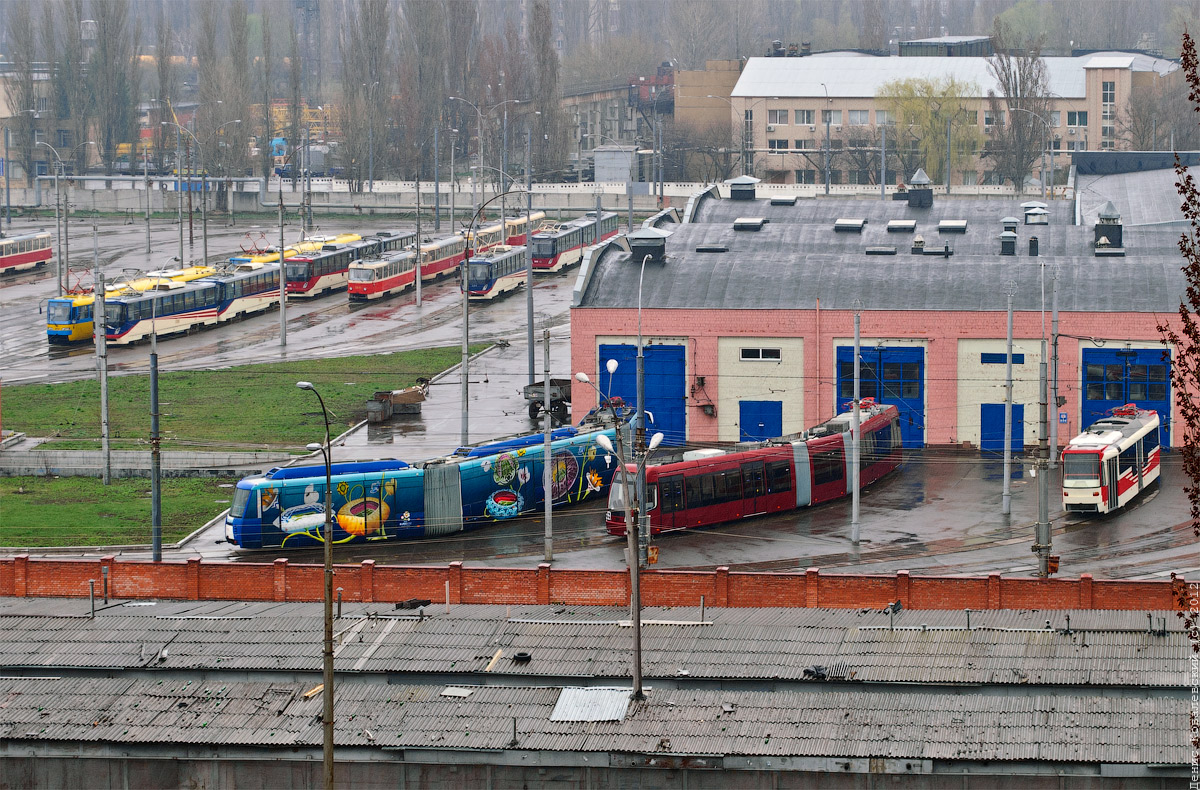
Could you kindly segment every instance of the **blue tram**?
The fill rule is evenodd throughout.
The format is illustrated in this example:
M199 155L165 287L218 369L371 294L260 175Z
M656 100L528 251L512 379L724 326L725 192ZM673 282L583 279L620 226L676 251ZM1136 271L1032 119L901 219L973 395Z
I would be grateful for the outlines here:
M528 275L528 265L525 246L498 245L480 254L473 256L468 263L467 289L470 300L483 301L494 299L507 292L519 288L527 283Z
M449 457L433 459L411 466L400 461L336 464L332 466L333 543L435 537L479 528L545 508L544 447L538 434L468 449L464 448ZM323 465L271 470L239 481L226 522L227 538L242 549L318 545L325 541L326 469ZM552 434L551 501L555 506L593 499L602 502L619 462L595 442L599 432L614 438L617 428L592 425L561 429ZM629 437L628 423L620 429Z

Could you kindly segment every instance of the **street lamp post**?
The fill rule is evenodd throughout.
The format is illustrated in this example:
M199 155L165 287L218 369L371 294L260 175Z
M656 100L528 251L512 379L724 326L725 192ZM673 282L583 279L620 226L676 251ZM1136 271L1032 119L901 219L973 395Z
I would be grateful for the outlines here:
M64 202L62 209L62 230L59 240L61 254L59 255L57 295L61 296L64 289L64 278L68 276L69 268L69 212ZM44 141L40 141L36 144L44 146L52 151L57 165L55 178L56 200L56 227L58 223L58 204L60 200L58 179L60 174L65 178L65 167L64 162L55 147ZM73 157L76 151L88 145L95 145L94 141L86 141L74 147L69 154Z
M295 385L301 389L312 391L317 397L321 407L325 428L325 442L321 445L308 444L309 451L320 449L323 454L326 472L324 557L324 639L323 662L323 755L324 785L327 790L334 788L334 692L332 583L333 577L332 554L332 508L331 455L329 415L319 391L310 382L300 381Z
M626 530L628 562L631 588L631 619L634 633L633 648L634 654L631 699L640 700L645 698L642 682L640 568L638 553L640 525L642 521L640 512L641 500L630 493L628 467L622 449L622 428L611 398L607 401L613 414L617 441L615 447L606 434L597 434L597 442L604 450L617 456L625 506L624 513ZM636 462L635 475L644 474L644 468L650 454L662 441L663 433L656 433L651 440L644 457ZM603 396L582 370L575 375L575 379L592 387L604 403ZM616 360L608 360L607 367L611 377L617 366Z
M830 170L831 164L831 150L830 127L832 115L831 103L825 83L820 83L824 90L827 104L824 114L825 116L826 134L824 160L825 184L824 192L828 196L830 192L831 176Z
M483 154L484 148L482 129L484 116L501 107L505 107L509 104L516 104L525 103L527 100L511 99L502 101L485 108L481 108L474 103L464 98L455 96L448 96L450 100L460 101L472 107L477 112L477 134L480 165L484 164L485 159ZM507 110L505 108L503 126L504 143L506 148L507 136ZM505 183L503 175L500 181L500 194L506 191ZM504 172L504 160L507 152L502 151L500 172ZM475 189L473 181L473 201ZM486 198L486 192L481 197ZM480 208L477 202L475 207ZM501 216L503 220L503 210Z
M379 81L374 81L367 89L367 104L370 109L368 115L368 192L373 192L373 139L374 111L375 103L373 100L374 89L379 85Z
M202 176L202 196L201 200L202 218L202 243L203 265L207 265L208 260L206 204L207 200L207 184L206 161L201 143L191 131L175 122L167 121L162 121L161 124L165 126L174 126L182 132L187 134L195 143L199 157ZM206 140L216 136L225 126L242 123L239 118L220 125ZM189 192L191 186L189 177Z

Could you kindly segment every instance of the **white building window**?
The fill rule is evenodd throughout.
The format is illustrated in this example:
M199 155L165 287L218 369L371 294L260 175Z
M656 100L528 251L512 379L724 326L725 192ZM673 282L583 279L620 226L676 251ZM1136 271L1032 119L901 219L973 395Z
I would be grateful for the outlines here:
M810 109L804 110L794 110L795 125L814 125L815 111Z
M767 123L771 125L787 125L789 117L789 110L784 110L768 109L767 114Z
M869 120L870 110L848 110L848 125L855 126L862 126L869 125Z
M768 148L771 153L776 153L781 154L787 152L788 148L788 140L784 139L768 139L767 144Z
M827 123L835 125L841 125L842 121L842 114L841 110L822 110L822 123Z
M1004 121L1005 111L999 111L995 114L990 110L984 110L984 123L985 127L989 127L995 124L1003 125Z
M894 119L889 111L885 110L875 110L876 123L878 126L894 124Z
M1049 111L1050 119L1050 124L1056 128L1061 126L1061 111L1055 110Z
M781 348L741 348L741 361L772 361L776 362L781 361Z

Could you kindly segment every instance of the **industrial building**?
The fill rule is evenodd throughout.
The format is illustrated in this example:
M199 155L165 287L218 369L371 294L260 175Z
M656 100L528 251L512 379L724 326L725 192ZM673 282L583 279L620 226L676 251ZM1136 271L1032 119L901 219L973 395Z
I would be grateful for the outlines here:
M1076 185L1075 200L935 195L928 184L880 197L799 199L786 188L742 178L694 197L679 224L659 222L660 229L609 242L586 259L577 284L571 319L573 369L589 373L605 393L636 401L636 352L640 333L646 364L646 407L670 443L734 442L795 434L844 410L853 396L854 315L860 315L860 395L899 406L905 446L954 445L1003 450L1008 298L1013 306L1013 446L1037 443L1039 363L1047 361L1052 381L1055 358L1061 408L1049 410L1061 444L1114 407L1129 402L1160 412L1163 444L1179 444L1170 380L1171 349L1165 349L1157 326L1177 312L1186 289L1177 245L1181 231L1173 170L1085 178ZM590 408L596 394L581 388L574 408ZM609 358L620 363L614 376L602 373Z

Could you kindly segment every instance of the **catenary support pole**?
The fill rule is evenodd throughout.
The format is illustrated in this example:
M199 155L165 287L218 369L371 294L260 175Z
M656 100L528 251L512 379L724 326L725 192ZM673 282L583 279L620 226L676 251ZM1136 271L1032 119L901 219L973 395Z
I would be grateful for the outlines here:
M880 173L879 179L881 200L886 200L886 124L880 124L881 138L881 150Z
M551 415L550 329L543 329L544 373L543 413L544 429L543 457L544 525L544 562L553 561L553 552L552 493L554 464L551 443L552 422Z
M416 209L415 213L416 235L416 266L414 275L415 289L415 300L417 308L422 306L423 294L423 288L422 265L423 261L422 246L421 203L420 199L421 193L421 183L419 169L415 177L415 203ZM463 267L467 264L464 260Z
M1006 375L1004 409L1004 429L1002 501L1001 515L1010 515L1011 511L1012 419L1012 394L1013 390L1012 369L1013 337L1013 291L1011 284L1007 296L1007 316Z
M104 301L105 285L103 274L97 268L94 319L95 344L100 385L101 436L103 460L102 479L103 485L108 486L111 481L111 459L109 443L108 374L107 365L106 330L104 315L105 305Z
M853 407L851 427L852 452L851 463L852 517L851 523L852 531L851 540L854 545L858 545L860 541L860 432L861 425L860 414L860 348L861 338L860 331L861 311L856 308L854 316L854 374Z
M434 170L434 232L440 232L440 174L439 165L440 155L439 134L440 128L435 126L433 140L434 154L433 158Z
M152 195L150 191L150 184L148 174L148 152L144 151L143 159L144 169L144 189L146 196L146 209L145 213L146 235L146 254L151 255L151 203ZM179 263L180 267L183 267L182 259Z
M533 384L535 379L534 322L534 281L532 235L532 192L531 147L532 134L531 129L527 128L525 152L526 186L526 217L524 237L527 279L526 286L527 340L528 352L528 384ZM547 379L547 389L549 384Z
M278 211L279 229L279 274L280 278L279 285L280 296L279 307L280 329L280 347L286 347L286 314L287 304L284 223L284 208L282 192L283 179L281 174L279 181L280 186Z
M157 563L162 561L161 467L159 416L158 360L157 347L156 319L158 295L157 296L157 277L153 286L152 311L152 323L150 361L150 405L151 427L151 517L152 539L152 560Z
M1051 389L1051 417L1049 426L1050 434L1050 448L1049 468L1055 471L1058 467L1058 412L1059 408L1058 383L1058 351L1059 329L1058 294L1058 280L1059 274L1058 265L1055 264L1052 274L1052 308L1051 339L1052 345L1050 375Z
M1048 418L1047 389L1047 365L1046 360L1047 344L1044 338L1041 342L1041 351L1039 367L1039 397L1040 407L1038 476L1037 480L1038 502L1038 521L1035 533L1035 545L1034 550L1038 557L1038 577L1045 578L1049 577L1049 563L1051 547L1051 526L1048 512L1049 486L1048 459L1048 441L1047 422Z

